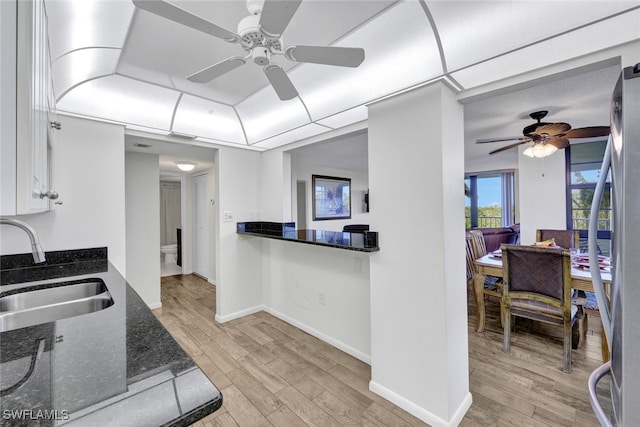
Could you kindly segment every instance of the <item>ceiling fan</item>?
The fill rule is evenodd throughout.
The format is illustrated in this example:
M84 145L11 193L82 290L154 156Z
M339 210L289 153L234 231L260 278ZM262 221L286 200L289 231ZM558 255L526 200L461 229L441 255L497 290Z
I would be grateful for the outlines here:
M566 148L569 144L569 139L580 138L590 138L610 135L610 126L597 126L572 129L568 123L559 122L557 123L546 123L541 121L549 112L545 110L530 113L530 117L538 122L529 125L524 128L522 137L514 137L483 139L477 140L476 143L485 143L509 141L515 140L517 142L492 151L488 154L493 154L507 150L529 142L533 142L533 146L528 148L524 154L534 157L543 157L553 153L558 149Z
M250 14L238 23L237 34L189 12L165 0L132 0L136 7L189 27L206 33L232 43L238 43L247 52L245 56L233 56L187 76L188 80L198 83L206 83L231 71L251 60L262 67L268 80L281 100L289 100L298 96L298 92L282 67L271 60L273 55L282 55L292 61L350 67L357 67L364 61L364 49L358 48L291 45L283 48L282 34L303 0L247 0L247 8Z

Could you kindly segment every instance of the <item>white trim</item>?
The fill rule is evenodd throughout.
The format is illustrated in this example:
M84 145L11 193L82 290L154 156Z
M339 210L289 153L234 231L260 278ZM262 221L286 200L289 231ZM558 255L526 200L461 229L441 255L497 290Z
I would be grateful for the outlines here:
M253 307L252 307L232 313L222 316L216 313L215 320L219 323L223 323L253 314L262 311L266 308L262 305L258 305Z
M371 356L364 353L338 340L292 318L270 307L265 306L264 311L306 332L348 354L370 365L371 365Z
M408 412L421 420L434 427L454 427L459 425L472 403L472 394L468 393L454 413L450 421L446 421L402 396L391 390L371 380L369 386L369 390L381 396L392 403Z
M152 310L158 309L163 307L161 302L156 302L158 303L149 304L148 307Z

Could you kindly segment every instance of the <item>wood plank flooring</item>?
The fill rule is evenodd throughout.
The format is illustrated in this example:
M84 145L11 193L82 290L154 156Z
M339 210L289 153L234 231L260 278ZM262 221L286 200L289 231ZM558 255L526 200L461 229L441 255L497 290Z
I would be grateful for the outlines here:
M162 308L154 311L155 315L223 393L224 403L221 409L196 423L197 427L230 426L426 426L423 422L368 390L370 366L304 332L264 312L221 324L215 322L215 287L193 275L162 277ZM473 297L469 295L469 380L474 403L460 425L469 426L599 426L587 399L587 378L600 363L600 338L599 319L592 319L586 345L573 353L573 374L562 373L562 344L559 332L519 321L513 334L510 354L502 353L502 332L499 322L497 300L488 300L486 331L480 334L474 332L475 317Z

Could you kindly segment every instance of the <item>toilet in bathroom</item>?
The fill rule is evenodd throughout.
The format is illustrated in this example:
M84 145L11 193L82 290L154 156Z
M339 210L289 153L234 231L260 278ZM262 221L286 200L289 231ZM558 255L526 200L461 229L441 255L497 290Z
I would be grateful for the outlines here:
M176 262L177 258L177 244L172 244L168 245L162 245L161 248L161 254L163 255L165 264L167 262L177 263Z

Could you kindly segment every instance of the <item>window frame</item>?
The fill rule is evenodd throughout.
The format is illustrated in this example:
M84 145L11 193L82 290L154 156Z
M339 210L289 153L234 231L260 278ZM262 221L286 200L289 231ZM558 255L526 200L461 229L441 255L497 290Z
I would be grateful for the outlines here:
M478 228L478 195L477 179L493 177L499 174L501 181L501 200L502 216L501 220L502 224L498 227L480 227L483 228L499 228L512 226L515 222L516 217L515 210L515 169L501 169L488 171L465 173L464 180L469 179L470 218L470 228ZM465 214L465 227L467 218Z
M595 189L597 183L582 183L572 184L572 179L571 145L565 148L565 168L566 190L566 230L574 230L573 225L573 205L572 190ZM598 230L597 235L597 240L611 240L611 230ZM588 238L588 229L575 229L579 233L579 238L582 242ZM605 191L611 191L611 182L607 182L605 185ZM584 142L579 144L599 143L604 141L602 140L593 140L595 141Z

